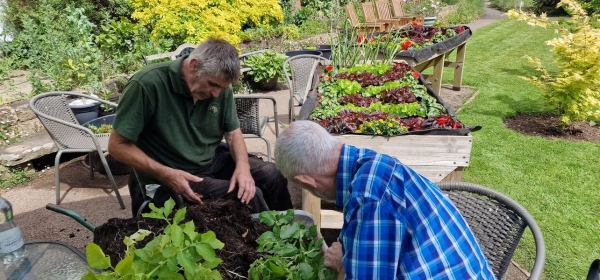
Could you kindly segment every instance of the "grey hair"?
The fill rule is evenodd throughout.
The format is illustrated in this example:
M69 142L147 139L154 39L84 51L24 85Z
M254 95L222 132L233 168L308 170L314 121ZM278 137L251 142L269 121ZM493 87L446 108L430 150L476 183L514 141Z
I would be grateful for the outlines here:
M237 49L227 41L221 39L209 38L194 49L190 56L199 60L199 66L196 75L210 75L228 82L232 83L240 79L240 64Z
M277 167L285 177L289 179L300 174L323 174L329 168L328 163L340 143L340 141L328 133L325 129L315 122L309 121L294 121L277 138L275 150L275 163Z

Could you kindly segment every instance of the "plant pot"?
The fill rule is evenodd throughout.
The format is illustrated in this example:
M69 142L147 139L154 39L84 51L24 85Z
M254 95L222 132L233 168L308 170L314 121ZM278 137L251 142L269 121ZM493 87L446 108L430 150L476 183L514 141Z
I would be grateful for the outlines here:
M325 59L330 59L331 57L331 45L318 45L317 48L317 50L322 52L322 57L327 58Z
M425 17L424 20L424 26L433 26L437 18L438 17L434 16L432 17Z
M73 112L77 120L80 124L83 124L92 120L96 118L98 118L99 114L100 104L97 102L93 102L95 103L89 102L91 103L83 104L69 104L69 106Z
M296 50L294 51L289 51L285 53L286 56L291 57L299 55L313 55L322 56L323 53L321 51L313 50Z
M273 79L267 80L264 79L258 82L258 85L260 89L268 91L274 90L276 88L278 81L278 77L274 77Z

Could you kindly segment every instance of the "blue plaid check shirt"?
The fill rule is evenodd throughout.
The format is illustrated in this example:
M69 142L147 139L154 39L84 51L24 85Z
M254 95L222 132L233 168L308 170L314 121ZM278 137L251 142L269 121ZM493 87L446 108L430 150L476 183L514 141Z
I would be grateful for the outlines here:
M339 237L343 248L343 264L346 271L346 279L482 279L495 279L492 269L466 222L455 207L437 186L408 167L399 162L396 158L367 149L360 149L347 145L343 145L337 173L337 190L336 205L343 207L344 224Z

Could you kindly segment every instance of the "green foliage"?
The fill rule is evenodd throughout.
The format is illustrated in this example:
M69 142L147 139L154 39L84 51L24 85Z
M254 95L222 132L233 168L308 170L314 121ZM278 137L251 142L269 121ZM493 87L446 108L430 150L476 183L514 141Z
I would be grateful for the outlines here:
M492 0L491 2L491 6L503 12L505 12L512 9L531 10L533 9L534 5L534 0Z
M459 0L459 3L455 5L457 8L442 17L438 17L438 21L443 25L448 26L453 25L464 24L469 23L479 18L484 12L484 0Z
M94 134L98 134L109 133L112 131L113 127L111 124L103 124L99 127L90 124L86 127L91 130Z
M336 279L336 275L332 272L324 267L324 255L320 251L323 239L317 239L317 228L315 224L308 228L302 223L295 222L291 223L294 216L294 211L290 209L285 214L281 214L277 211L267 211L260 213L259 220L273 229L264 233L256 240L259 245L258 251L266 253L266 256L255 261L251 266L249 273L249 279L255 280L264 279Z
M296 26L300 26L310 18L313 17L316 11L311 8L307 7L301 7L293 16L292 21Z
M15 185L22 184L32 179L38 177L34 170L29 169L20 167L7 167L4 171L0 168L0 188L5 189Z
M302 6L309 8L315 12L314 19L323 20L326 18L332 18L334 15L335 9L339 9L338 5L338 1L330 0L302 0Z
M267 51L248 57L245 61L245 65L253 68L249 73L253 78L254 81L257 82L264 80L269 80L276 77L283 79L285 75L283 71L283 63L288 58L285 55L277 53L273 51L267 50Z
M542 96L560 112L560 121L564 124L569 124L574 121L596 119L600 117L600 65L597 61L600 61L600 29L592 27L589 22L592 20L577 2L573 0L562 0L558 6L566 6L566 10L572 12L572 19L568 21L570 25L566 28L554 22L550 22L543 18L539 20L532 14L513 10L508 13L509 17L525 21L542 27L555 26L557 32L560 36L545 43L552 47L555 59L553 63L561 70L557 73L550 72L540 59L525 56L530 61L541 75L523 78L543 90Z
M184 43L199 43L210 37L221 38L236 46L240 43L240 39L237 35L241 30L243 26L260 27L282 22L283 18L281 7L276 0L257 1L247 0L237 0L233 1L217 0L210 3L202 0L191 0L164 1L130 0L135 11L131 16L152 30L151 35L151 40L161 40L170 37L176 45Z
M5 22L10 30L18 31L22 30L22 17L35 16L36 13L52 11L61 11L69 7L75 7L83 9L84 13L90 20L94 24L98 26L111 19L116 19L122 16L129 16L133 11L128 0L104 0L100 1L94 0L7 0L7 14ZM39 8L41 6L48 8L44 10Z
M284 16L284 21L282 21L286 24L292 23L293 10L295 2L295 0L279 0L279 3L282 8L283 18Z
M152 212L142 216L163 220L168 223L164 230L163 234L157 236L143 248L136 248L135 244L152 233L146 230L140 230L123 241L127 246L124 258L114 267L98 245L91 243L86 246L86 256L90 267L95 269L108 270L97 274L91 271L81 279L89 280L96 279L185 279L221 279L221 276L217 270L213 270L222 260L215 255L215 249L222 249L225 245L217 239L214 232L210 231L201 234L195 231L194 221L179 225L185 219L186 208L179 209L171 219L170 216L176 203L170 198L162 208L157 208L153 203L149 204Z
M6 146L19 141L22 137L21 133L18 129L17 125L18 121L18 117L14 112L9 111L8 107L0 107L0 147Z
M314 20L306 20L300 27L300 33L305 36L309 35L313 35L326 33L329 32L330 25L326 22L328 21Z

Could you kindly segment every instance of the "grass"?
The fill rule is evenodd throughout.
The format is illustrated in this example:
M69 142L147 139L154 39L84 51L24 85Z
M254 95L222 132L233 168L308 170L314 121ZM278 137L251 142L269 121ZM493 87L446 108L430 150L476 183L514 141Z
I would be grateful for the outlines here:
M540 96L540 91L518 77L536 74L523 56L530 55L551 63L552 54L543 42L554 37L554 31L529 26L524 23L510 20L502 20L475 31L468 44L464 71L463 84L475 86L480 94L470 103L464 106L457 117L469 126L480 125L484 128L472 134L474 139L470 165L462 176L464 181L476 183L501 191L517 201L527 209L537 222L543 232L547 253L544 272L547 279L584 279L592 259L600 258L600 222L598 216L600 212L600 198L598 194L600 155L600 143L549 140L539 137L523 135L508 129L503 124L503 119L519 112L545 112L552 111ZM531 235L528 231L514 258L515 262L529 269L533 266L535 247ZM443 83L452 83L451 71L447 71Z

